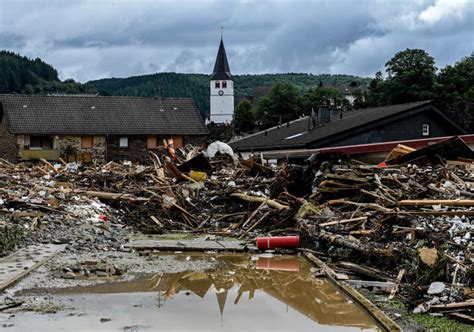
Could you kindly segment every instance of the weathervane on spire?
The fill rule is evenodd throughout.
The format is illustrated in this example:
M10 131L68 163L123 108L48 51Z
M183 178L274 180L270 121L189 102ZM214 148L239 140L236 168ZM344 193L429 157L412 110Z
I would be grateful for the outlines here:
M221 31L221 38L223 38L223 33L224 29L222 25L220 29Z

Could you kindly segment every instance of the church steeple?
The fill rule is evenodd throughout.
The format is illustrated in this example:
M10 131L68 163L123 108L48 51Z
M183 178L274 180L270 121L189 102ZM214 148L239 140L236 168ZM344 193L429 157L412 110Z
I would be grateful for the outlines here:
M216 59L214 68L213 73L211 77L211 80L232 80L232 78L227 58L223 41L223 40L222 36L221 39Z
M232 122L234 113L234 85L227 58L225 50L222 35L215 63L213 72L210 78L210 105L209 120L217 124L229 124Z

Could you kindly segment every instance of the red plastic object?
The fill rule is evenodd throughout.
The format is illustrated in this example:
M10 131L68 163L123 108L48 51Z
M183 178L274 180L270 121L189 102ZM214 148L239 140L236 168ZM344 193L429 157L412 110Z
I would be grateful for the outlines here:
M104 221L108 221L108 217L104 215L99 215L98 218Z
M283 237L258 237L257 240L257 248L261 250L271 249L278 248L295 248L299 247L300 240L299 236L285 236Z

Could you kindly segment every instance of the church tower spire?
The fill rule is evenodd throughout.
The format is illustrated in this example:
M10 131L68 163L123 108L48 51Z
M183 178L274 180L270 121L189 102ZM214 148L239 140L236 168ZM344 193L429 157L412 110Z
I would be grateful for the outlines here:
M219 124L230 124L233 119L234 109L234 94L233 79L231 74L222 36L221 37L219 47L215 63L213 72L210 78L210 121Z
M232 78L228 62L224 45L222 36L221 39L216 59L212 76L211 75L211 80L232 80Z

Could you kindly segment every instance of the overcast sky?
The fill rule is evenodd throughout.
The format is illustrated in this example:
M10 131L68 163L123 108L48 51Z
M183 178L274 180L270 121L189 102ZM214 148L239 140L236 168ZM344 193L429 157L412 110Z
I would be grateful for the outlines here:
M345 73L372 77L398 51L407 48L422 48L432 55L440 69L472 53L474 49L474 0L378 0L276 1L254 0L216 1L86 0L0 0L0 48L11 50L30 57L39 57L57 68L62 79L71 78L83 82L88 80L109 77L124 77L166 71L193 73L211 73L220 36L220 27L224 26L224 39L231 69L234 74L295 72L316 73Z

